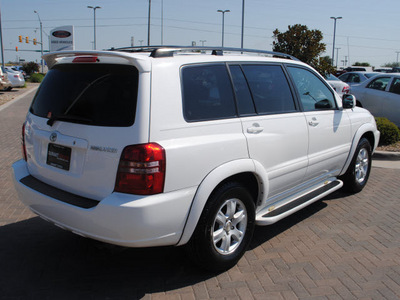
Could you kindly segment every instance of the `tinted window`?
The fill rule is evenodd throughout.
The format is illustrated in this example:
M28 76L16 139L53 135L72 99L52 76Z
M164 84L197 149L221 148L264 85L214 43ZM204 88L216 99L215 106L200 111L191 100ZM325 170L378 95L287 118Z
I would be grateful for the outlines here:
M120 65L90 64L64 64L62 65L57 65L48 72L44 79L33 100L30 110L33 114L41 117L50 118L60 117L63 121L100 126L130 126L134 123L137 99L138 77L138 72L136 68L128 66Z
M298 91L303 108L306 111L310 111L322 109L332 109L336 108L334 96L330 89L313 73L305 69L293 67L287 67L293 79L293 81Z
M222 65L207 65L187 66L182 69L183 99L184 116L187 121L196 121L236 117L236 109L232 87L226 66Z
M398 94L400 94L400 78L395 78L393 81L393 82L390 88L390 92Z
M277 113L293 111L295 110L294 100L286 78L281 67L272 65L244 65L242 67L251 91L256 108L257 113Z
M390 80L390 77L380 77L370 82L367 86L367 88L369 88L383 91L386 89L387 85Z
M251 94L246 80L240 66L230 66L230 69L235 92L238 105L238 108L240 115L245 115L254 114L255 110Z

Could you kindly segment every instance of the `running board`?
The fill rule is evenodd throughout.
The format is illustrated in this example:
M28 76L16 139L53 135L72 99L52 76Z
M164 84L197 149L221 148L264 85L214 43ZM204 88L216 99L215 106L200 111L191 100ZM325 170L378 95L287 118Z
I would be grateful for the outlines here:
M300 195L296 197L291 201L283 205L278 207L270 206L264 209L257 213L256 220L256 225L269 225L274 223L290 215L315 202L333 192L339 189L343 186L343 182L337 179L336 180L326 183L312 190L305 194Z

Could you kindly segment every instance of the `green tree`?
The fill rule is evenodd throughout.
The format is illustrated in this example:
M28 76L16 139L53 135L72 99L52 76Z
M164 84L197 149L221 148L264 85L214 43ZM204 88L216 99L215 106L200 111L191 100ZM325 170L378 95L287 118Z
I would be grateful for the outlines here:
M319 30L309 30L306 25L296 24L292 26L289 25L287 32L280 32L277 28L273 33L274 42L273 43L273 51L289 54L310 65L322 74L333 73L334 69L331 65L331 59L320 58L320 56L326 49L326 45L321 42L323 38L322 32Z
M386 63L385 65L382 66L385 67L389 67L391 68L396 67L400 67L400 63L394 62L390 63Z
M356 62L352 65L355 66L363 66L370 67L370 64L367 62Z

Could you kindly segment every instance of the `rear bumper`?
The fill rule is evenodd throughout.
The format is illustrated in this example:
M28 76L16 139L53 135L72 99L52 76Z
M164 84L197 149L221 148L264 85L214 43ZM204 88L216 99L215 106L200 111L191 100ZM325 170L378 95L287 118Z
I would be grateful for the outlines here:
M13 163L14 184L21 200L25 204L36 214L60 227L80 235L113 244L130 247L142 247L176 245L181 237L194 195L196 191L195 187L172 192L149 196L143 196L114 193L88 208L75 205L73 201L63 201L68 195L64 195L62 201L54 192L45 192L46 184L40 182L35 186L27 183L26 179L30 176L25 161L21 160Z

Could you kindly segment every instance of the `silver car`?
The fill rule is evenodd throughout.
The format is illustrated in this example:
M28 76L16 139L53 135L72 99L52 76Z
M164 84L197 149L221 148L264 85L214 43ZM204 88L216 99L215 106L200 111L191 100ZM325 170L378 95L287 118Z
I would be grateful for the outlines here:
M376 117L385 117L400 127L400 74L387 73L385 74L377 75L358 85L351 86L351 94L355 95L357 100L357 105L366 108Z
M369 79L374 76L381 74L382 73L376 72L364 72L358 71L360 72L348 72L341 75L338 78L344 82L345 82L351 86L357 84L359 84Z

